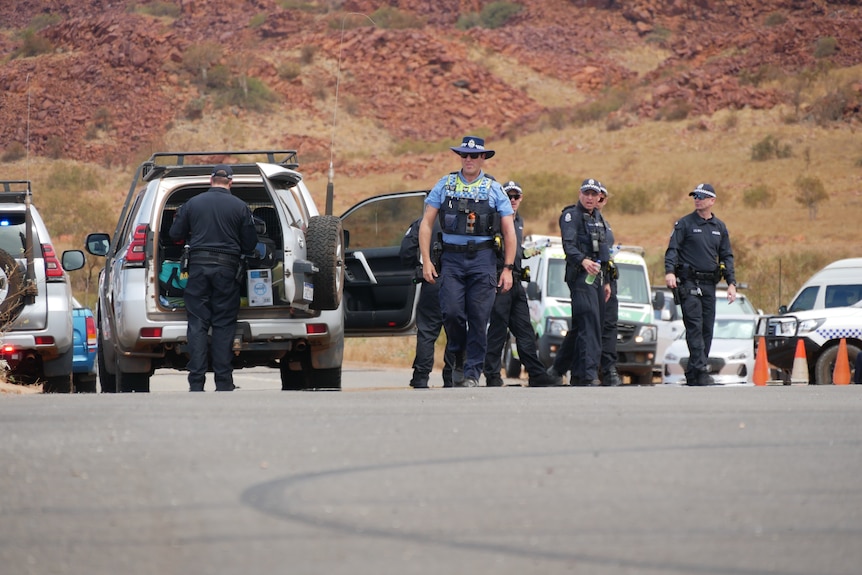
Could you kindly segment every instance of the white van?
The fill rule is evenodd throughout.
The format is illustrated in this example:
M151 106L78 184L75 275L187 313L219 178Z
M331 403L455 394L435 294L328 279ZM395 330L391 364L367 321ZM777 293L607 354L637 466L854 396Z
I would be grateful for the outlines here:
M836 261L828 265L813 275L802 287L797 293L789 306L783 306L779 307L779 313L792 313L809 310L851 306L862 299L862 258L850 258Z

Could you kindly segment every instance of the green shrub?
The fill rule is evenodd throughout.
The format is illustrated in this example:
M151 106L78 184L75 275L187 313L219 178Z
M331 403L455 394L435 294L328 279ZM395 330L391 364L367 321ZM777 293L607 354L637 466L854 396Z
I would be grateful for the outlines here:
M772 27L781 25L787 22L787 17L783 13L779 12L772 12L765 17L764 21L764 25L768 27Z
M411 13L402 11L395 7L388 6L384 6L374 11L370 17L378 27L385 29L401 29L420 28L426 24L423 19Z
M53 13L52 14L42 13L43 14L38 14L32 18L28 26L31 29L35 31L39 31L55 24L61 21L60 15Z
M745 85L752 85L757 87L766 82L777 80L783 76L783 72L777 67L770 64L762 64L753 70L741 69L738 75L740 84Z
M761 184L756 186L749 188L743 192L743 204L748 208L769 208L775 203L775 196L773 192L769 190L765 184Z
M798 203L806 207L809 212L809 219L813 220L816 219L818 205L829 198L822 180L815 176L801 176L796 179L795 185L797 192L795 199Z
M837 50L837 42L836 38L829 36L825 37L821 37L816 41L814 51L814 57L818 59L825 58L834 55Z
M609 198L607 209L611 212L617 212L628 215L644 213L653 211L652 199L655 197L652 191L642 186L635 187L624 187L613 194L612 198Z
M507 23L509 19L519 13L523 8L520 4L502 1L496 1L489 4L485 5L479 13L473 12L459 15L456 25L458 29L466 30L475 27L481 27L489 29L495 29L501 27Z
M26 147L21 142L13 142L6 147L0 159L4 162L12 162L20 160L26 157L27 153Z
M854 99L851 89L848 86L840 89L831 91L815 101L812 105L810 111L811 117L820 125L824 125L830 122L838 121L843 119L845 110L850 106Z
M659 44L663 44L669 40L673 32L669 29L661 26L657 26L645 37L645 41L649 43Z
M179 5L173 2L163 1L154 1L140 5L132 5L131 7L134 11L156 17L178 18L181 14L181 9Z
M689 102L682 100L676 100L668 103L659 110L656 116L656 120L673 121L678 121L686 119L691 111L691 105Z
M312 63L317 50L317 46L310 44L306 44L301 47L300 54L300 62L305 65L307 65Z
M250 18L248 25L251 28L257 28L261 26L265 23L267 14L263 13L258 13Z
M207 88L216 89L223 89L229 86L231 75L230 69L227 66L219 64L219 65L214 66L209 70L205 84Z
M183 54L182 59L182 65L188 71L204 85L208 83L209 70L222 56L222 48L218 43L208 41L189 46Z
M228 89L221 91L217 99L217 103L220 107L227 106L236 106L243 109L264 112L271 108L271 104L277 101L276 95L258 78L250 77L243 77L232 80Z
M64 145L63 138L57 135L53 135L47 138L45 146L45 152L46 156L52 159L59 159L63 157L64 153Z
M792 157L792 147L788 144L782 145L777 138L771 135L767 135L764 139L752 146L751 153L751 159L754 161L766 161L773 158L778 158L780 159Z
M97 129L102 130L109 130L112 125L112 115L109 109L103 106L96 110L93 116L93 122Z
M21 37L22 42L21 46L12 53L12 59L19 57L25 58L32 57L52 52L54 48L51 42L46 38L37 34L33 29L25 29Z
M194 120L202 118L206 103L206 98L202 97L200 98L192 99L186 103L185 110L185 115L187 119Z
M300 76L302 68L300 63L295 61L287 61L280 64L277 69L279 78L290 81L295 79Z

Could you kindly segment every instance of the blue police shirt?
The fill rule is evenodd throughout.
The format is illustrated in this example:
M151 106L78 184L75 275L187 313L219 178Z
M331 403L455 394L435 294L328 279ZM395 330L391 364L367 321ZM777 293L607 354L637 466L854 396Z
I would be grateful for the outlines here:
M496 180L492 180L489 192L489 206L495 209L502 216L509 216L515 214L508 196L503 190L502 187ZM439 210L446 197L444 189L449 179L448 173L434 186L426 198L425 203ZM470 241L482 241L491 240L493 236L468 236L456 234L444 233L442 235L444 243L455 245L465 245ZM466 185L485 177L484 171L480 171L479 176L472 181L468 182L459 170L457 177Z

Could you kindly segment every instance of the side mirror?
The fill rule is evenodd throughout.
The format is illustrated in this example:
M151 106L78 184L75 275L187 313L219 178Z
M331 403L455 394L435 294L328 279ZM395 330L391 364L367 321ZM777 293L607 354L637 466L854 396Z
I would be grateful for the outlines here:
M541 288L535 282L531 282L527 285L526 294L528 299L533 300L541 300Z
M85 264L85 257L83 251L79 250L68 250L63 252L61 262L62 267L66 271L74 271L83 268Z
M655 292L652 304L654 310L663 310L665 306L665 293L662 291Z
M779 314L783 314L787 313L788 309L786 305L781 305L780 307L779 305L778 312Z
M86 251L93 255L100 256L106 256L108 253L110 245L110 238L109 234L103 233L92 233L87 236L85 243Z

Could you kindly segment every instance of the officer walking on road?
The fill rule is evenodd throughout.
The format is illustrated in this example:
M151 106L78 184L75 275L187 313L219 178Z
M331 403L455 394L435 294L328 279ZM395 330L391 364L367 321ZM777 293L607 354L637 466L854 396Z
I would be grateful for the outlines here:
M216 391L231 391L235 388L232 376L232 345L240 302L240 281L238 277L241 255L251 254L258 242L252 214L245 202L230 193L234 171L227 165L216 165L212 174L211 186L208 190L193 197L180 207L170 229L170 237L176 241L184 240L189 246L189 276L184 295L187 318L187 333L189 356L188 368L189 391L203 391L209 361L213 368ZM213 332L208 345L208 331Z
M722 275L728 284L727 299L731 304L736 298L736 285L733 255L727 226L711 212L716 199L716 193L712 185L703 183L689 194L694 198L695 210L675 223L665 256L666 285L674 291L675 299L680 299L689 354L689 359L685 374L687 385L696 386L710 385L715 382L708 372L708 359L712 341L715 316L716 301L715 288Z
M570 367L572 372L571 385L579 386L583 385L596 386L601 383L598 377L602 348L602 329L601 310L610 296L611 285L602 278L609 259L609 247L604 220L598 207L598 200L601 193L601 183L594 179L586 179L581 185L578 203L564 208L559 221L563 248L566 255L566 281L571 293L572 307L572 328L574 332L574 361Z
M502 386L501 369L501 361L502 351L510 331L515 339L520 361L525 367L529 375L529 386L534 387L554 385L554 381L546 373L543 365L538 357L525 291L520 281L523 274L522 260L523 254L523 220L518 212L522 200L523 190L514 180L503 184L503 191L506 192L514 210L514 226L517 240L514 275L512 290L497 293L492 311L487 337L487 350L484 363L484 374L487 387ZM500 253L499 264L503 263Z
M410 386L417 389L424 389L429 387L429 375L433 368L436 343L443 325L443 318L440 306L439 284L426 283L422 279L416 313L417 338L415 355L413 363L413 375L410 382ZM422 218L419 218L411 224L401 242L400 257L403 264L414 269L421 265L419 257L419 230ZM454 359L452 353L444 351L443 387L453 387L453 369ZM439 269L439 250L432 250L435 268ZM432 236L436 238L440 230L439 225L435 220Z
M450 148L461 157L461 169L441 178L428 195L419 234L425 282L437 283L438 272L431 260L432 231L434 220L439 218L443 250L439 275L441 308L448 340L447 349L455 354L455 370L463 366L463 387L476 387L483 368L487 343L487 327L497 288L504 292L511 289L517 240L513 222L513 211L510 201L498 182L483 172L484 161L494 156L494 151L485 148L483 138L466 136L459 147ZM505 252L503 268L498 280L494 235L502 233Z

